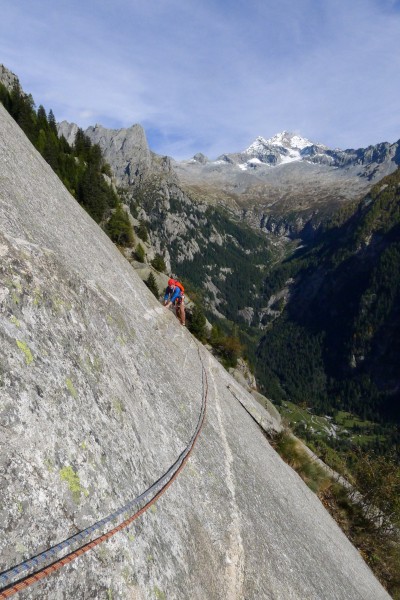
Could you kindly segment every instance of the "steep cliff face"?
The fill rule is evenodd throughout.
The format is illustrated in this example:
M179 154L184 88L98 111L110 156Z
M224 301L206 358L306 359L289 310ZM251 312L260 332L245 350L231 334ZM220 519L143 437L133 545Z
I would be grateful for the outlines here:
M14 85L19 83L18 77L4 66L3 64L0 64L0 83L1 83L10 91L11 91Z
M145 181L148 175L168 174L174 179L169 158L156 155L150 151L144 130L141 125L135 124L128 128L116 130L108 129L100 125L91 126L85 132L93 144L98 144L106 161L112 166L113 172L118 184L123 187L136 189ZM63 121L58 126L59 136L63 135L70 145L74 145L78 128L76 124Z
M344 535L296 474L280 460L236 398L252 399L155 299L110 241L78 205L0 105L0 340L0 429L2 485L0 489L1 571L64 539L125 505L164 473L186 446L197 424L204 390L203 364L208 378L208 404L205 427L184 470L155 506L130 527L45 580L19 594L20 598L220 599L303 598L381 599L389 598Z

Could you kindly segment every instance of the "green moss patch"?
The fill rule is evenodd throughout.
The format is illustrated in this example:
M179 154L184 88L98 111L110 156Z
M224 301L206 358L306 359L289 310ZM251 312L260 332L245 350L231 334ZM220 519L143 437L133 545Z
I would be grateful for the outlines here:
M86 496L88 495L88 491L81 485L80 480L78 475L71 466L64 466L60 471L60 477L62 481L66 481L75 502L79 503L82 493Z
M65 382L69 392L75 398L77 398L77 393L75 388L71 380L72 379L67 378Z
M16 339L16 343L18 347L23 353L25 357L26 363L28 365L30 365L34 360L33 356L30 349L29 348L26 343Z

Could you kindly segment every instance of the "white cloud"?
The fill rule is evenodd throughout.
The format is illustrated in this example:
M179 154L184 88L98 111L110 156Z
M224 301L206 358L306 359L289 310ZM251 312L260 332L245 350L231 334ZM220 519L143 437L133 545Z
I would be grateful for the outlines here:
M31 92L36 102L53 109L57 119L74 121L83 127L98 122L110 127L123 127L139 121L148 132L153 150L179 157L187 157L200 150L210 156L246 148L258 134L267 137L283 129L295 130L307 137L334 146L360 146L385 140L394 141L400 137L400 119L397 106L400 89L400 58L396 50L400 31L399 3L391 0L336 0L332 2L279 0L252 0L227 4L209 0L161 0L157 2L118 0L112 3L92 0L85 2L40 0L20 7L17 2L3 7L0 25L0 61L17 73L25 89Z

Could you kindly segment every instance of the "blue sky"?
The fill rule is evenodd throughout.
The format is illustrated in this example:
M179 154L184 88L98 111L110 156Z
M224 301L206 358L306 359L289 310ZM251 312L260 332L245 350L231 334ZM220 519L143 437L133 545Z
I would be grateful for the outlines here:
M82 127L99 123L107 127L120 128L139 123L144 127L152 150L178 158L187 158L200 151L214 159L218 154L243 150L259 135L269 137L282 130L289 130L332 147L363 147L383 141L395 142L400 138L400 0L112 0L0 0L0 62L19 76L23 88L32 94L36 104L53 110L57 120L73 121Z

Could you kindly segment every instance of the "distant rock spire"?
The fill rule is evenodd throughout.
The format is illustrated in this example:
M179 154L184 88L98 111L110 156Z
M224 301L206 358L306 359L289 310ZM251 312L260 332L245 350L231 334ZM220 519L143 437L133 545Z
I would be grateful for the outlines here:
M8 91L11 91L15 84L16 82L19 86L20 84L18 77L15 74L8 69L2 64L0 64L0 83L1 83L5 86Z

